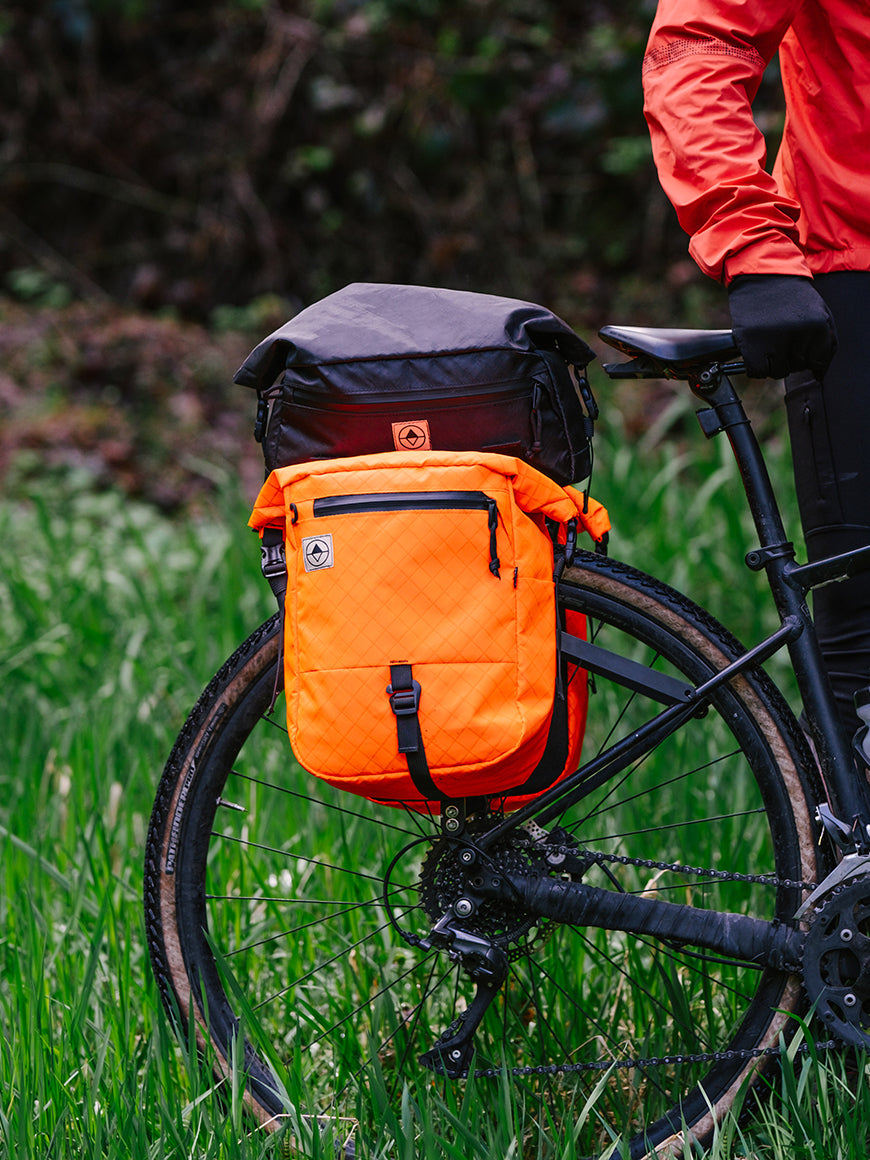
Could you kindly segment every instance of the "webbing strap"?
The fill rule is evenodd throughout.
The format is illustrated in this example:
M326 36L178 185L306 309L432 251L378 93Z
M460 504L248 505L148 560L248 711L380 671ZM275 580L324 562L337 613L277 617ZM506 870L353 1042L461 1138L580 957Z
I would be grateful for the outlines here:
M545 749L538 763L522 784L504 792L505 798L521 794L534 794L542 792L556 781L565 768L570 742L567 695L568 676L566 663L561 647L561 634L558 629L564 629L564 612L559 604L557 591L557 665L553 709Z
M397 727L398 751L405 756L409 772L415 786L424 799L432 801L444 801L445 797L432 778L425 754L418 713L421 694L421 685L413 679L411 664L390 665L390 683L387 688L391 708L396 717Z
M272 695L267 715L270 716L274 710L281 684L283 673L285 616L285 600L288 583L283 528L268 526L263 529L261 539L261 570L268 582L277 602L279 618L279 650Z
M538 763L524 783L498 795L508 797L515 795L539 793L550 786L564 770L568 754L569 738L567 702L563 691L557 691L554 701L552 716L545 749Z

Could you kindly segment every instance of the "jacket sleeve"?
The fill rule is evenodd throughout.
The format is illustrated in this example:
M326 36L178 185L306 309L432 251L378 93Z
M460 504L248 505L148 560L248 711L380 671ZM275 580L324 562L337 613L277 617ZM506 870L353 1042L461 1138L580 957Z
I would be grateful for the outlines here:
M765 168L766 144L752 117L751 107L764 72L801 3L797 0L660 0L644 62L645 109L660 181L690 239L690 252L704 273L726 283L740 273L810 275L798 241L799 204L783 194Z

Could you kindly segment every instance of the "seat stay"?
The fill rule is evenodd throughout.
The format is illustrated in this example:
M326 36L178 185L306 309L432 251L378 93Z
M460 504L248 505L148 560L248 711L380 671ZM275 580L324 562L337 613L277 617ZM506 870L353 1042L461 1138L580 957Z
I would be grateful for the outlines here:
M787 617L779 630L720 670L690 692L680 685L681 695L675 699L668 698L663 688L646 683L642 685L635 679L644 671L648 680L653 671L637 664L632 672L621 672L617 664L599 665L598 671L636 691L642 688L655 699L668 703L668 707L531 801L506 817L480 840L480 848L488 848L505 834L519 827L532 817L540 825L546 825L605 783L618 775L655 748L693 716L701 712L717 690L754 665L761 664L800 635L803 626L797 618ZM599 650L603 660L606 650Z

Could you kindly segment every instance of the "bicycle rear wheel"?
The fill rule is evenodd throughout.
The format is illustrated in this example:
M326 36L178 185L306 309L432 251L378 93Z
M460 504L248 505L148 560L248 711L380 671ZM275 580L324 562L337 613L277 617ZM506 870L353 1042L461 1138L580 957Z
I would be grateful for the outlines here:
M146 922L152 961L167 1006L186 1026L190 1016L219 1073L229 1071L237 1037L243 1038L247 1102L261 1124L275 1128L287 1108L287 1089L302 1091L329 1117L365 1106L355 1097L373 1068L423 1091L433 1080L417 1059L470 1003L475 988L445 956L403 942L395 926L426 934L455 889L456 861L435 820L374 805L321 785L294 764L278 711L266 717L276 681L277 625L274 618L251 636L209 684L182 730L159 785L148 838L145 873ZM595 1110L585 1125L582 1149L596 1154L619 1134L623 1156L680 1155L685 1138L703 1141L767 1064L803 1006L798 978L625 932L549 925L505 906L480 919L481 932L504 947L511 973L476 1034L478 1086L509 1069L530 1125L572 1123L599 1081ZM764 673L746 674L720 690L706 716L694 718L646 757L572 807L544 839L526 829L495 850L503 864L557 874L559 849L584 859L583 881L617 891L642 892L693 906L791 923L807 884L818 880L812 763L793 716ZM584 552L560 582L564 605L585 614L595 644L692 683L699 683L739 654L738 643L701 610L668 588L623 565ZM655 715L660 705L597 675L591 680L584 762ZM480 833L498 819L484 813L474 823Z

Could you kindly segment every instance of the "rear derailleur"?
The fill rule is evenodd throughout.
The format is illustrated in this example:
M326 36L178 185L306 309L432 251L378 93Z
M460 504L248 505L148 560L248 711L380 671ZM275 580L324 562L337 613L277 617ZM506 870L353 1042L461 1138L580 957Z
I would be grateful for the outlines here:
M452 1078L460 1078L467 1075L474 1049L473 1037L488 1008L496 996L508 974L509 960L507 953L489 940L468 934L452 925L451 915L445 915L433 929L430 938L430 945L436 947L441 939L449 959L460 964L466 973L477 984L473 1002L442 1034L430 1050L421 1055L420 1062L437 1073Z
M545 931L538 915L504 889L512 874L551 875L578 880L591 863L577 850L575 841L561 827L548 832L535 825L514 831L505 839L483 850L476 842L500 819L487 815L452 830L445 825L445 835L431 848L420 873L421 902L433 925L425 938L414 940L423 949L438 949L461 968L477 987L472 1002L443 1033L431 1049L422 1055L419 1061L437 1073L456 1079L467 1075L474 1050L473 1036L507 977L511 961L527 954Z

